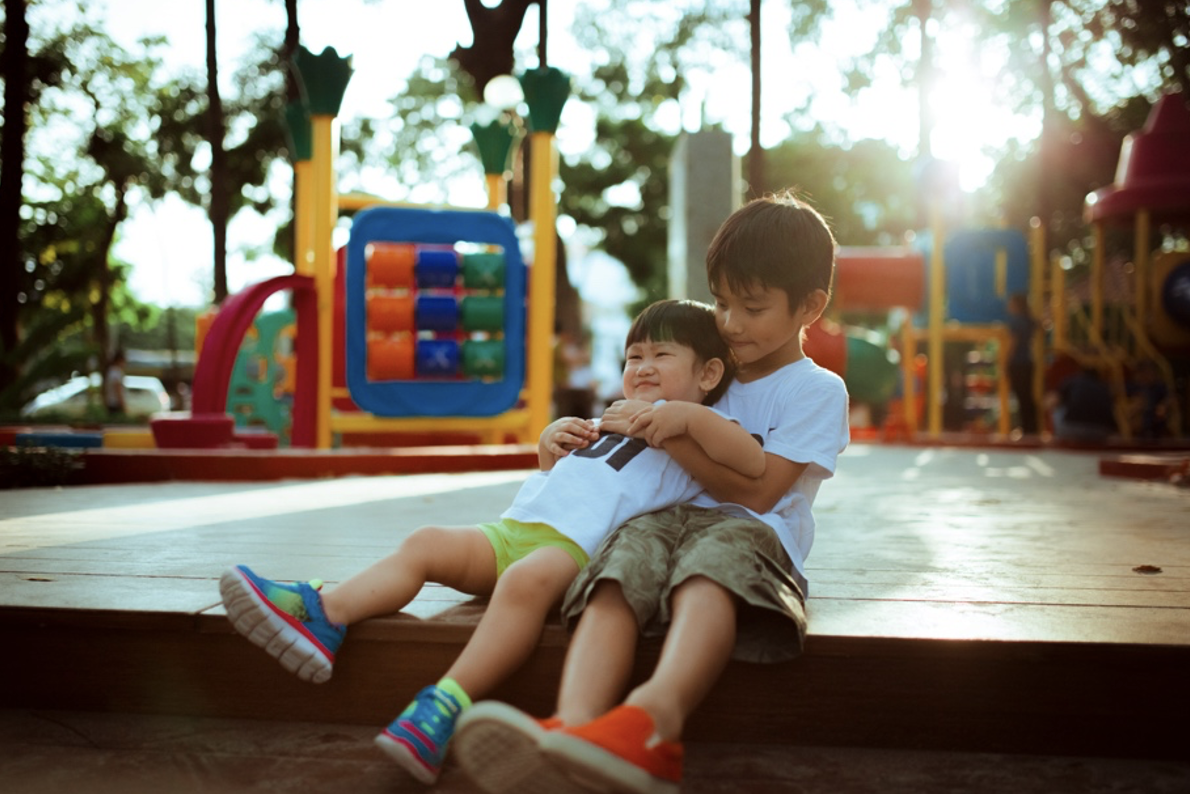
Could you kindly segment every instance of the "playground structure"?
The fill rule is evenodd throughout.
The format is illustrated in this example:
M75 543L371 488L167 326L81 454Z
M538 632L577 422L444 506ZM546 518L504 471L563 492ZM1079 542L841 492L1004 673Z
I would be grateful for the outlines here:
M833 313L901 308L912 316L899 329L901 410L889 418L889 425L911 436L939 437L943 428L942 413L947 394L944 345L957 342L991 354L991 376L980 378L983 388L993 388L997 434L1007 437L1012 429L1007 360L1012 341L1007 325L1009 296L1025 293L1033 317L1049 319L1034 330L1034 401L1042 406L1047 361L1098 370L1111 386L1118 437L1132 440L1136 409L1133 396L1141 369L1157 373L1160 391L1167 395L1162 421L1167 435L1182 437L1190 354L1190 254L1183 235L1190 215L1190 114L1180 94L1169 94L1158 100L1143 130L1125 139L1114 184L1087 197L1086 215L1095 239L1090 272L1084 284L1067 284L1067 263L1059 256L1047 257L1044 229L1035 218L1027 235L1012 229L965 229L948 232L935 210L924 247L839 248ZM806 347L815 359L845 376L854 402L864 397L848 377L847 352L856 339L828 326L811 332ZM1132 227L1132 258L1109 251L1106 226ZM869 364L870 393L879 396L889 392L886 367ZM1183 230L1180 240L1153 248L1154 223ZM1126 278L1125 289L1109 290L1112 273Z
M943 364L942 345L950 342L995 346L995 372L1006 372L1009 339L1006 304L1008 294L1024 290L1030 268L1028 247L1022 236L1012 230L965 230L955 233L943 248L934 244L927 253L913 247L839 247L832 314L903 309L908 316L899 331L899 364L875 343L825 320L811 327L806 342L807 353L820 364L844 376L853 403L878 404L892 402L899 381L902 391L903 412L889 415L886 425L918 433L921 407L925 407L931 435L941 432L941 399L919 400L916 385L921 373L916 349L924 342L930 346L925 370L928 383L941 383ZM996 379L997 430L1004 436L1011 430L1008 381L1002 377ZM930 323L925 327L916 326L911 317L926 312ZM941 394L941 388L930 386L927 394ZM932 239L942 240L939 227Z
M281 289L293 291L298 330L294 343L292 445L328 449L337 433L474 433L487 443L532 441L549 420L553 302L527 297L554 294L555 202L550 186L558 165L553 136L568 89L566 78L553 69L531 71L522 78L531 119L533 267L525 268L510 222L496 211L505 204L506 173L516 131L500 123L472 126L483 163L489 198L488 211L395 207L364 196L338 196L335 190L335 115L351 69L330 50L316 59L303 49L297 62L304 78L331 96L311 99L305 126L290 119L292 130L310 129L312 143L294 164L299 218L314 219L297 225L297 274L254 286L228 302L211 328L212 352L201 357L196 372L193 414L153 423L158 446L218 446L234 440L261 445L261 435L235 435L224 409L234 408L227 381L244 332L267 296ZM1048 316L1049 333L1039 325L1033 338L1034 402L1042 405L1046 362L1060 357L1101 371L1113 387L1119 436L1131 438L1130 377L1143 363L1155 368L1171 396L1167 430L1181 436L1180 355L1190 348L1190 257L1183 248L1150 252L1153 222L1185 222L1190 168L1174 141L1185 140L1190 120L1180 96L1161 99L1144 130L1125 141L1115 185L1088 196L1087 215L1097 241L1085 295L1070 290L1061 258L1046 258L1044 230L1035 218L1027 236L1013 229L946 230L936 206L923 247L840 248L833 312L904 310L909 317L898 330L899 366L888 347L824 320L810 330L808 354L845 377L854 402L895 405L898 384L901 404L884 426L907 436L939 437L944 402L955 397L946 388L945 344L961 344L990 357L988 372L978 378L998 436L1009 437L1013 422L1006 363L1011 340L1007 325L1009 296L1026 293L1034 317ZM1126 220L1134 221L1133 288L1109 306L1104 287L1108 258L1104 226ZM329 235L341 209L359 209L347 247L336 258ZM316 74L339 71L337 84Z
M535 440L550 418L556 253L556 201L552 187L558 167L554 136L570 80L555 68L532 69L520 77L529 111L531 171L530 216L534 231L534 258L526 268L511 219L497 211L504 205L508 164L516 137L510 125L500 122L472 127L481 152L489 198L487 210L406 208L355 195L339 201L334 166L338 148L336 118L351 72L350 61L328 48L318 57L300 47L295 63L305 88L308 106L288 113L295 154L296 273L258 283L226 301L206 331L195 372L192 412L154 418L151 429L158 447L216 447L235 444L276 446L275 435L235 432L234 391L228 392L244 338L266 299L279 291L291 292L296 325L292 361L293 408L290 441L296 447L330 448L337 432L474 432L490 443ZM365 208L355 216L346 249L335 254L331 235L341 210ZM265 382L259 396L267 401L274 384Z
M1057 264L1050 269L1054 320L1053 349L1107 373L1115 390L1117 423L1127 438L1130 425L1126 400L1128 378L1143 364L1155 368L1169 398L1167 424L1172 434L1180 437L1187 396L1186 378L1190 372L1190 253L1186 238L1190 219L1190 116L1183 94L1172 93L1162 96L1154 106L1142 130L1124 138L1114 183L1087 196L1084 215L1092 227L1094 244L1087 301L1071 312L1057 302L1064 293L1064 270ZM1132 228L1131 272L1127 274L1127 254L1113 254L1108 245L1108 227ZM1105 288L1111 264L1125 267L1126 294L1109 296ZM1167 240L1175 240L1173 232L1180 231L1180 241L1153 249L1154 225L1168 225Z

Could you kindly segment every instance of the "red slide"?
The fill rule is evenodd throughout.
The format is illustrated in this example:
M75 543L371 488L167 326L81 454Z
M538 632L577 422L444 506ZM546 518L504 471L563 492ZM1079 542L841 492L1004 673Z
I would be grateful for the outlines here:
M204 447L217 446L231 439L219 437L222 428L234 424L226 413L227 396L234 365L244 337L265 301L276 292L293 290L298 332L295 345L297 368L291 439L293 446L314 446L318 358L317 309L313 277L298 275L288 275L273 278L251 286L229 298L222 305L208 332L194 372L191 417L173 417L154 424L154 434L160 447Z

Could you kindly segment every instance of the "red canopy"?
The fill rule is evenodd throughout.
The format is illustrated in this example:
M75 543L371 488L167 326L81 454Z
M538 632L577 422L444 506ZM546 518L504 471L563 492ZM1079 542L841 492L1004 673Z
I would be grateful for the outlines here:
M1131 219L1140 209L1148 209L1155 220L1163 219L1190 218L1190 112L1181 93L1171 93L1163 96L1153 108L1142 131L1127 136L1123 141L1114 184L1089 194L1086 199L1085 214L1089 222Z

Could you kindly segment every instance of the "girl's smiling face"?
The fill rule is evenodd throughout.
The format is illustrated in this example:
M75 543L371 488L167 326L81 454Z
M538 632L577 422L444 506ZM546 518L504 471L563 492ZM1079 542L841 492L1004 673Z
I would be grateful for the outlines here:
M654 402L662 399L701 403L705 396L722 378L722 363L717 358L708 363L699 361L693 349L685 345L672 341L656 342L648 339L631 344L626 348L622 384L624 398Z

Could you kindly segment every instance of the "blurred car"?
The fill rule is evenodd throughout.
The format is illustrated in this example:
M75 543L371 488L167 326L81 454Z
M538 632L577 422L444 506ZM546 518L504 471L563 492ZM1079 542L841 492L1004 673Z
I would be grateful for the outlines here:
M95 373L88 376L76 376L62 385L43 392L21 410L21 415L32 418L47 416L67 418L85 418L89 411L103 410L102 380L99 374ZM170 410L170 398L160 379L148 376L124 376L126 404L125 415L131 417L147 417L155 413Z

